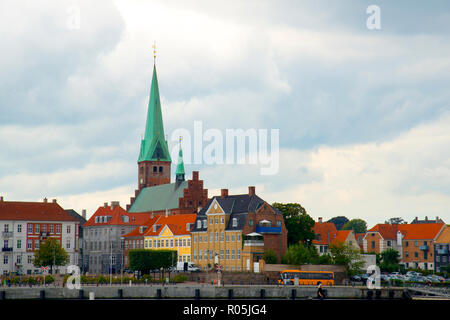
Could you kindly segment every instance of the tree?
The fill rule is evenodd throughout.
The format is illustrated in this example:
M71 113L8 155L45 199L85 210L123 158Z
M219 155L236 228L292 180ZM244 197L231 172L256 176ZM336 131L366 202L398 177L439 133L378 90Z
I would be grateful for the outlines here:
M287 239L288 245L292 245L297 244L300 242L305 243L311 242L315 236L313 230L314 224L314 220L309 216L304 208L300 204L296 203L289 203L285 204L281 203L273 203L272 206L276 208L282 212L285 224L287 231Z
M404 222L403 218L399 217L395 217L391 218L388 220L384 222L387 224L404 224L405 220Z
M391 248L389 248L381 253L380 262L380 267L381 271L385 271L390 272L398 271L400 267L399 262L399 253L395 250Z
M333 259L334 264L342 265L347 267L347 271L349 275L360 273L360 271L364 265L364 262L358 249L356 249L352 246L350 244L337 241L335 241L330 245L329 250Z
M270 249L266 249L264 253L264 260L266 264L276 264L278 259L276 252L273 249L269 248Z
M163 268L168 268L174 265L178 261L177 250L155 250L137 249L133 249L129 251L130 269L140 271L145 274L150 272L152 270Z
M353 230L354 233L365 233L367 230L367 224L364 220L360 219L352 219L343 226L342 230Z
M68 253L64 250L57 239L53 238L49 238L41 244L39 250L35 252L34 257L33 265L37 267L51 266L51 272L53 275L53 266L60 266L65 265L69 263L69 257Z
M288 247L287 251L283 257L282 262L286 264L297 265L315 263L317 262L319 258L317 250L314 246L307 246L302 243L298 243Z
M344 216L336 216L338 217L333 217L333 218L327 221L327 222L331 222L334 223L337 230L342 230L342 228L348 221L349 223L349 219Z

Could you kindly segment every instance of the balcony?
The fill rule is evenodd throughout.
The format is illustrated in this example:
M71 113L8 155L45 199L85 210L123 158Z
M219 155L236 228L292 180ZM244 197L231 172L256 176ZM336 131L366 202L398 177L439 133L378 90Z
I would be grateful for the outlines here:
M281 234L281 227L275 227L261 226L257 226L256 228L256 232L262 234Z
M437 254L441 255L445 255L449 253L449 251L446 247L445 249L437 249Z
M3 247L2 250L2 252L12 252L13 250L13 248L11 247Z
M264 240L244 240L244 246L264 246Z
M2 234L3 238L9 238L13 237L13 232L3 231Z
M419 249L423 251L428 251L429 250L429 246L427 245L421 245L423 246L419 246Z

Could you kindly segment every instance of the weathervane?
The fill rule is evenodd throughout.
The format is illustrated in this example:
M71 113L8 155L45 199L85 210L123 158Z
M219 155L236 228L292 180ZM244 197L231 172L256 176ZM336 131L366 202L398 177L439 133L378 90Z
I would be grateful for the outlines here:
M153 49L154 58L154 62L155 64L156 56L156 42L154 42L153 47L152 45Z

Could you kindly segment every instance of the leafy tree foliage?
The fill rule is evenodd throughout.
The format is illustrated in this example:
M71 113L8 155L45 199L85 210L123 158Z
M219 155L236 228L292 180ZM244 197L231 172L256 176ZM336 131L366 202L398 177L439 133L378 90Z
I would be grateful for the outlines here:
M398 217L395 217L391 218L388 220L384 222L387 224L403 224L406 222L402 219L404 218Z
M335 264L346 266L349 275L360 273L361 270L364 265L364 261L361 256L360 251L347 243L335 241L330 245L329 249L332 257Z
M338 217L333 217L333 218L327 221L327 222L331 222L335 224L337 230L342 230L342 228L345 224L349 222L349 219L344 216L336 216Z
M309 216L304 208L300 204L296 203L289 203L285 204L281 203L273 203L272 206L276 208L282 212L284 219L285 224L287 231L287 239L288 245L292 245L300 243L306 243L311 242L314 238L314 234L313 229L315 221Z
M68 264L69 260L69 256L65 250L62 247L57 239L53 238L49 238L41 244L39 250L35 252L33 264L37 267L51 266L51 271L53 274L53 266L62 266Z
M317 250L314 246L307 246L302 243L299 243L289 246L284 256L283 255L282 263L294 265L299 265L303 264L316 263L319 258Z
M150 272L152 270L163 268L168 268L172 266L178 261L177 251L173 250L157 250L135 249L129 250L130 269L140 271L145 274Z
M278 257L275 251L274 250L269 248L270 249L266 249L264 253L264 260L266 264L276 264L278 260Z
M391 272L398 271L400 267L399 262L399 253L395 250L391 248L389 248L381 253L380 263L380 267L381 271Z
M365 233L367 230L367 224L364 220L360 219L352 219L343 226L342 230L353 230L354 233Z

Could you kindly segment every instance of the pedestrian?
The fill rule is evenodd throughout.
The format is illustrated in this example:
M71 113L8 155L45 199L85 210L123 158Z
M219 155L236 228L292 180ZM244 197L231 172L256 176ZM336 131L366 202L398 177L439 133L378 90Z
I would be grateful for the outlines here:
M316 284L318 284L317 293L317 297L321 300L325 299L324 298L324 292L322 287L322 283L320 281Z

